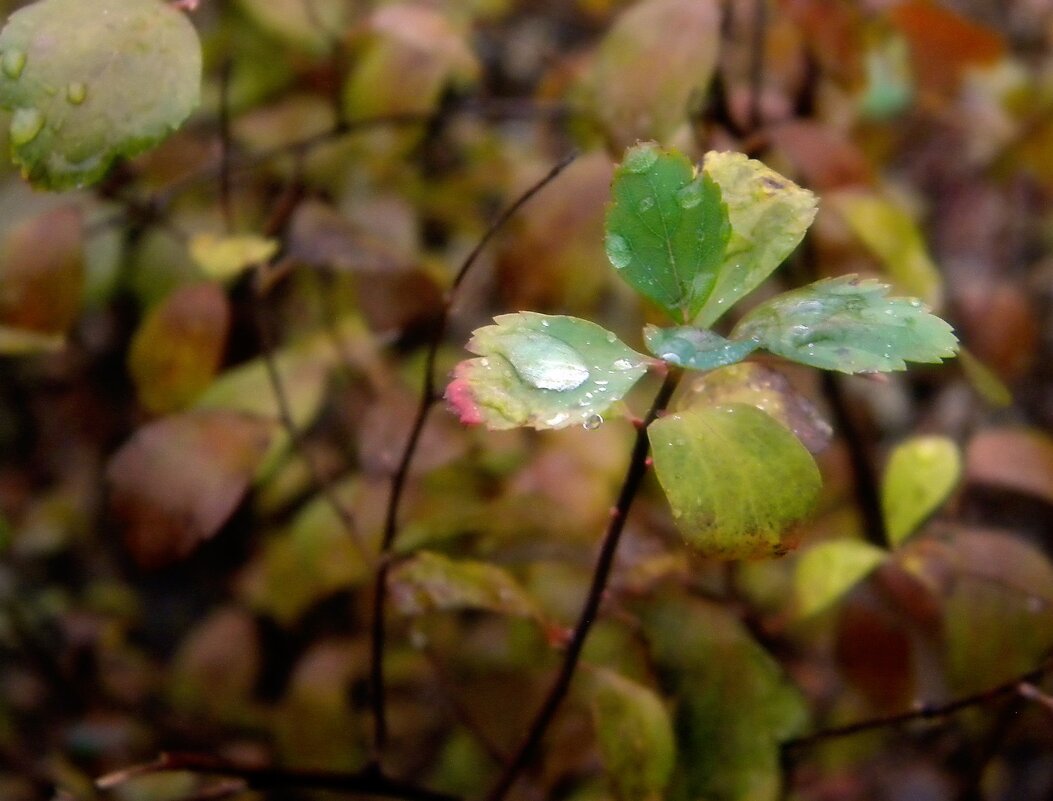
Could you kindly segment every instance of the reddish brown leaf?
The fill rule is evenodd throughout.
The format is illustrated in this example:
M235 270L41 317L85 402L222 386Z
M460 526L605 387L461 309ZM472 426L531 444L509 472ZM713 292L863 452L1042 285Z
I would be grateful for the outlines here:
M83 283L83 231L81 210L67 204L47 211L22 222L12 230L4 244L0 264L0 323L6 326L45 333L64 333L73 322L80 308Z
M775 146L784 153L799 172L803 184L817 191L823 191L850 186L869 185L873 180L873 169L865 154L857 145L831 126L807 120L791 120L772 128L770 135Z
M209 385L221 363L230 322L229 304L225 293L217 284L203 282L182 287L173 292L147 315L133 339L129 355L129 370L137 388L140 400L145 407L155 413L170 412L184 407Z
M947 95L956 90L965 69L970 66L992 64L1004 54L1006 44L996 31L972 21L928 0L908 0L893 8L889 13L890 20L906 37L910 45L915 73L922 88L941 95Z
M228 411L215 410L192 412L165 418L142 427L114 455L107 468L114 510L125 525L125 541L134 558L142 567L157 567L184 557L217 532L242 500L255 469L270 443L275 424L257 418Z
M966 477L969 482L995 486L1039 497L1053 504L1053 440L1045 433L1031 428L988 428L977 434L969 443L966 454Z

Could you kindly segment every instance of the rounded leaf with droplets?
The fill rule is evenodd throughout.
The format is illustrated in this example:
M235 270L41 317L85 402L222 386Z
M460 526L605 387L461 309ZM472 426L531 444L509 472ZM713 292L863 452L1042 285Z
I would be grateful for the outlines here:
M700 406L660 418L648 428L656 474L670 504L676 523L686 540L708 556L723 558L742 558L781 555L795 545L794 529L808 515L819 496L821 480L818 468L805 447L783 425L753 406L735 403L724 406Z
M100 179L115 158L143 152L177 128L199 102L202 54L197 34L185 15L161 0L41 0L12 14L0 36L0 106L11 111L10 136L13 157L27 179L40 188L61 189L85 185Z
M496 324L475 330L467 348L481 357L462 362L455 368L454 379L446 389L446 399L465 424L484 424L491 429L506 429L521 426L552 430L579 423L589 430L598 426L606 409L625 395L646 370L649 359L624 345L613 333L593 323L572 317L523 312L495 317Z

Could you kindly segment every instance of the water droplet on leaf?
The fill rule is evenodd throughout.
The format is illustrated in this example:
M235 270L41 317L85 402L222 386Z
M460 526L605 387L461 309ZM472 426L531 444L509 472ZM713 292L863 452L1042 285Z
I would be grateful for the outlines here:
M637 207L640 213L645 213L655 206L655 201L653 197L647 196L640 200Z
M597 430L603 423L603 418L598 414L592 414L587 417L582 424L582 427L586 430Z
M85 84L81 82L72 82L67 87L66 97L69 102L75 105L80 105L86 98L87 92L87 88Z
M628 171L634 173L642 173L646 171L657 161L658 155L655 145L638 145L627 152L622 165Z
M26 61L26 54L18 50L10 50L3 53L2 57L0 57L0 68L7 77L13 80L19 78L24 68Z
M677 198L681 208L688 209L698 206L702 200L702 185L701 181L693 181L680 189L677 193Z
M15 111L10 124L10 136L13 144L17 146L29 143L39 134L44 125L44 115L36 109L28 108L20 108Z
M607 256L612 265L617 269L622 269L628 266L632 259L632 251L627 241L621 235L610 233L605 237L605 248Z
M560 340L546 334L524 331L517 334L511 346L507 348L504 354L512 364L517 373L528 383L537 388L560 391L572 390L582 385L589 377L590 371L575 350Z

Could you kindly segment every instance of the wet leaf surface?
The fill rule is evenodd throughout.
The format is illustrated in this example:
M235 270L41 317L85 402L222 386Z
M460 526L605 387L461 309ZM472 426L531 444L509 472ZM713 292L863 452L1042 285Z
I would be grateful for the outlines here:
M930 313L921 301L908 298L887 298L888 286L877 281L848 276L824 280L779 296L756 307L734 328L733 337L754 338L766 349L785 358L815 367L848 373L905 370L907 362L937 363L954 355L957 349L957 340L949 324Z
M491 429L503 429L527 425L538 429L559 428L577 424L595 427L602 423L602 414L634 385L647 369L648 359L622 344L614 334L593 323L575 318L523 312L495 317L496 325L477 329L466 347L482 357L460 362L446 391L446 400L465 424L484 424Z
M739 403L719 406L697 406L660 418L648 428L656 474L670 503L675 521L686 540L704 555L729 559L781 555L796 545L796 526L809 514L817 499L822 479L811 456L792 433L758 408Z
M12 14L0 37L0 106L11 111L10 135L14 157L28 179L42 188L65 189L98 181L116 157L138 154L167 136L183 122L198 103L201 74L201 49L195 30L184 14L160 0L101 0L87 4L73 0L41 0Z

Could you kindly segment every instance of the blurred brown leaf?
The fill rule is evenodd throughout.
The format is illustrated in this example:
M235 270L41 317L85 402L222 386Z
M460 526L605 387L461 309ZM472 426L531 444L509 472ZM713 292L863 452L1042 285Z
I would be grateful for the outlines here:
M0 253L0 323L6 326L47 334L58 334L67 331L79 312L84 279L83 270L83 225L81 212L76 206L64 205L39 214L20 223L9 233Z
M178 288L149 312L132 339L129 355L129 371L135 383L141 403L152 413L165 413L183 408L208 386L218 371L223 355L230 323L230 309L226 294L218 285L210 282L202 282Z
M143 568L157 567L185 557L203 541L212 537L235 510L246 492L257 465L268 447L276 425L262 419L232 412L216 410L191 412L169 417L144 425L112 457L105 472L112 489L112 503L115 513L123 521L125 541L133 557Z
M967 482L994 486L1035 496L1053 504L1053 441L1048 434L1036 429L1008 427L984 429L971 439L966 450L966 465L965 474Z

